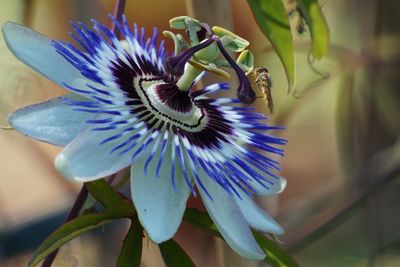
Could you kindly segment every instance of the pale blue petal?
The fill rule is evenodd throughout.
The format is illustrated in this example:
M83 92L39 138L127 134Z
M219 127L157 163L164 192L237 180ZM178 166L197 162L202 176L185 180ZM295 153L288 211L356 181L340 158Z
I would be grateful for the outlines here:
M256 204L253 199L251 199L247 194L242 194L240 199L237 197L235 197L235 200L242 213L249 224L253 228L265 232L279 235L285 233L282 227L267 213Z
M132 199L137 211L141 223L151 239L157 243L163 242L173 237L181 223L187 200L190 194L190 191L184 180L181 168L175 158L175 178L176 192L174 189L171 179L171 148L168 148L164 154L163 163L161 167L159 177L157 177L156 172L159 154L153 159L147 167L147 173L144 172L145 160L135 160L131 168L131 189ZM149 148L145 153L146 156L150 154Z
M273 178L275 177L270 177L269 180L270 181L274 183L271 186L269 183L265 183L266 187L265 187L254 181L250 181L248 182L258 195L265 196L269 196L278 194L282 192L286 187L287 183L286 179L285 179L281 177Z
M34 139L60 146L65 146L70 142L82 131L87 127L86 120L94 117L94 115L88 113L73 111L71 106L64 104L61 96L48 101L28 106L20 109L10 114L9 119L9 123L18 131ZM66 96L73 99L81 99L76 95L71 95Z
M59 54L56 51L51 44L51 40L45 36L19 24L7 22L2 25L2 32L6 43L11 52L20 60L51 80L62 86L63 86L63 83L72 84L75 79L79 78L83 78L79 71L75 68Z
M113 135L116 134L115 130L105 131L94 131L90 128L86 128L83 132L64 148L64 150L59 153L55 159L55 165L64 177L73 181L84 182L92 181L98 179L111 175L130 165L131 159L131 153L126 153L120 155L117 153L111 153L112 149L119 145L121 141L118 139L101 144L101 142Z
M266 256L255 240L247 222L232 195L229 195L222 187L218 185L203 173L200 177L205 177L202 181L211 196L212 196L213 200L208 197L203 190L199 190L203 201L212 219L225 240L230 246L233 249L240 255L246 258L257 260L262 260Z

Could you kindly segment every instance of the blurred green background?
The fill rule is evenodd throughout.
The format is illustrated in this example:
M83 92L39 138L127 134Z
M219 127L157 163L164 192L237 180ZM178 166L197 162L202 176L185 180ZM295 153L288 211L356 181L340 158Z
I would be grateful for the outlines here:
M168 19L180 15L190 15L208 23L224 26L250 41L256 57L256 65L269 67L273 81L274 114L269 114L268 108L261 99L255 103L260 111L269 115L271 124L279 124L288 128L280 134L289 140L282 163L288 187L279 197L260 199L260 203L273 214L287 231L280 239L302 266L318 266L381 267L400 266L400 90L399 86L400 62L400 2L391 0L336 0L320 1L331 31L331 47L328 55L313 65L317 70L330 75L324 78L312 71L307 61L310 35L307 31L301 35L294 31L296 54L297 86L291 95L287 95L287 84L283 67L271 46L254 21L246 0L173 0L167 1L145 0L129 0L125 12L130 22L136 22L150 31L154 25L161 30L168 30ZM52 161L59 148L29 140L14 131L0 131L0 266L9 267L26 266L31 253L41 240L62 221L65 211L71 204L80 186L65 181L53 168ZM88 23L92 17L108 24L107 14L113 11L114 0L0 0L0 23L9 20L22 23L55 39L68 39L69 20L78 20ZM20 107L62 94L63 90L32 71L14 58L0 39L0 125L7 125L7 114ZM63 248L54 266L113 266L126 229L126 223L122 221L75 240ZM189 225L183 225L178 233L177 240L199 266L233 267L240 266L266 266L262 263L246 261L237 256L221 242ZM163 266L156 246L145 242L143 266ZM295 14L291 20L293 28L299 22ZM289 11L293 6L293 1L286 1ZM197 205L192 199L190 205Z

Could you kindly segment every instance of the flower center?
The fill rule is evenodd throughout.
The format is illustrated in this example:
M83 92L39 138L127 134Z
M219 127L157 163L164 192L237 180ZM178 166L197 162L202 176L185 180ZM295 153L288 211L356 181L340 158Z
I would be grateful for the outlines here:
M187 91L183 91L179 90L175 83L166 83L162 80L157 78L139 78L137 86L139 95L147 109L149 111L160 120L168 122L184 130L192 132L196 132L204 128L205 122L205 112L194 104Z

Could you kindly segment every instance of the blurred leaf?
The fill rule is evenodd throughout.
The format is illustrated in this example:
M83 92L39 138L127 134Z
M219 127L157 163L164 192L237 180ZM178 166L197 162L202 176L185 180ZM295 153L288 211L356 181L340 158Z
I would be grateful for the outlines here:
M357 141L356 133L359 132L360 125L357 123L356 116L357 112L354 93L355 77L352 73L346 73L343 76L338 97L338 104L336 110L337 133L340 156L339 158L343 167L345 174L350 181L354 179L358 161L356 146L354 145Z
M297 262L280 246L273 241L254 231L253 232L256 240L267 256L263 261L273 266L280 267L297 267L299 266ZM202 212L194 209L186 209L183 219L199 227L207 230L218 237L222 238L221 234L220 234L212 220L206 212Z
M293 41L288 15L282 2L282 0L248 0L249 5L259 26L265 35L269 40L283 63L288 81L289 87L288 89L289 93L295 84L295 65Z
M298 0L298 5L301 11L301 14L309 28L311 33L312 45L311 52L314 58L319 59L327 53L329 46L330 38L329 29L325 18L323 14L318 0Z
M91 182L85 183L85 185L92 196L103 205L108 212L117 214L128 217L135 213L133 206L131 203L123 199L116 190L113 189L110 184L103 179L102 179Z
M143 230L140 224L137 220L132 220L130 228L126 236L117 262L116 267L141 267L142 244Z
M177 244L173 239L167 241L160 244L159 247L166 267L194 267L196 266L189 257L184 250L180 247L178 243Z
M94 214L89 214L81 216L66 223L56 230L48 237L45 240L34 253L30 262L28 266L31 267L35 266L48 255L53 251L57 249L67 242L84 233L88 231L103 225L110 222L114 219L121 218L114 214L106 213L98 213Z

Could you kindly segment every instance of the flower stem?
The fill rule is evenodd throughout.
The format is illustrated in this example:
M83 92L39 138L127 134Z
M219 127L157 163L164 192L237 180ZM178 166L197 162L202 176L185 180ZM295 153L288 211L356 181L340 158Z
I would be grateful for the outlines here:
M88 192L85 186L83 186L78 195L77 198L65 220L65 222L67 222L77 217L78 216L81 209L87 198L88 194ZM50 267L52 264L58 252L58 248L46 257L41 266L42 267Z
M126 0L117 0L114 11L113 16L114 16L116 20L120 22L122 20L122 16L124 12L126 4ZM116 23L113 23L111 29L112 33L113 31L115 35L119 40L120 33L118 29L115 24Z
M195 67L190 64L187 64L187 67L184 73L177 82L177 84L176 84L179 89L183 91L187 91L191 86L196 77L203 71Z

